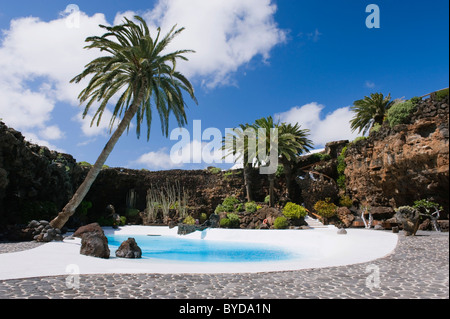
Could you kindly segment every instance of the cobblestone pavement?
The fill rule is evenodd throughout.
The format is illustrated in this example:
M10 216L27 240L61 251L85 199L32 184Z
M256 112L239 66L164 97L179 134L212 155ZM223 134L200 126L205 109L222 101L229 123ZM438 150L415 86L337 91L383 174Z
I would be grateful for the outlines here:
M323 299L338 298L355 298L359 299L374 298L403 299L449 299L449 233L425 232L419 231L416 237L406 237L400 232L399 237L399 244L393 253L386 257L367 263L338 267L281 272L250 274L140 274L100 275L80 275L78 288L69 288L66 282L68 276L61 276L0 281L0 298L103 298L155 298L178 299L182 298L197 299L264 299L319 298ZM70 285L75 281L69 280Z

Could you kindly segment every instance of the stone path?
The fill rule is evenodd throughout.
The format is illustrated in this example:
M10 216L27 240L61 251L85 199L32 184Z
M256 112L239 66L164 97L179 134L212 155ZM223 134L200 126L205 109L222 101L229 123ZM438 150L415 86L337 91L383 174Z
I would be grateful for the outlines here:
M319 298L323 299L348 298L366 299L378 298L401 299L411 298L424 299L449 299L449 233L425 232L419 231L416 237L406 237L400 232L398 246L390 256L367 263L338 267L282 272L251 274L176 274L172 275L162 274L80 275L78 288L70 287L74 282L65 276L61 276L0 281L0 298L77 298L81 299L94 298L158 298L221 299L227 298L264 299ZM0 243L0 252L6 249Z

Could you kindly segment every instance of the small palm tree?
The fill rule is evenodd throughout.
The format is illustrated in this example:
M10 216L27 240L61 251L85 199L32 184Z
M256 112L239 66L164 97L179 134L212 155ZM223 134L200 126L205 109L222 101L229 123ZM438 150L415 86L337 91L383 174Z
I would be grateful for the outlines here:
M288 198L292 200L293 193L292 186L294 179L294 175L295 165L298 159L301 155L310 151L313 146L313 142L308 138L310 130L308 129L301 129L301 125L297 123L295 125L284 123L279 124L279 134L282 136L291 136L295 142L290 144L292 145L289 148L290 152L281 152L280 162L283 166L283 168L286 180L286 186Z
M228 133L223 140L221 149L226 151L224 158L231 155L235 162L242 161L243 162L244 178L244 182L246 189L247 201L249 202L253 201L251 182L251 175L253 164L253 160L256 156L256 147L253 148L248 145L256 145L256 135L254 126L247 124L240 124L239 127L234 129L232 133Z
M273 129L276 129L278 133L277 149L278 153L278 159L287 163L295 160L297 156L310 147L311 141L305 138L309 130L300 130L300 126L298 124L294 125L275 123L272 117L267 117L256 120L254 126L257 128L261 128L265 129L266 135L265 139L266 143L266 151L268 155L272 152L270 142L274 138L270 135ZM269 206L273 207L275 200L274 191L275 173L271 174L268 174L269 186ZM261 160L259 157L258 159L261 164ZM258 136L258 140L262 137Z
M164 52L168 45L184 28L176 29L175 25L166 36L160 38L160 29L157 30L156 37L152 38L146 23L140 16L134 16L139 25L126 18L123 24L111 27L99 25L108 32L100 37L90 37L85 40L90 43L86 49L98 49L110 54L91 61L85 68L83 72L74 78L72 82L79 82L89 76L93 75L86 88L80 93L79 98L81 103L87 102L83 115L86 116L94 102L101 102L90 125L96 120L98 126L108 103L113 96L121 94L115 106L110 124L111 132L117 118L123 117L95 163L90 170L85 179L69 202L51 223L54 228L61 228L74 213L76 209L88 192L104 164L120 137L129 126L133 118L136 118L136 134L140 138L141 124L145 121L147 125L147 139L149 139L154 107L159 115L163 134L168 136L169 116L173 113L180 127L187 123L185 110L186 104L182 93L186 91L195 102L194 89L190 82L180 73L176 69L177 60L188 60L183 54L193 52L189 50L181 50L169 53Z
M384 118L387 111L394 103L391 99L390 93L386 98L380 93L373 93L369 97L365 96L364 99L358 100L354 102L354 105L351 109L355 114L354 118L350 121L352 131L358 130L358 134L359 133L363 132L363 136L368 132L374 123L382 124Z

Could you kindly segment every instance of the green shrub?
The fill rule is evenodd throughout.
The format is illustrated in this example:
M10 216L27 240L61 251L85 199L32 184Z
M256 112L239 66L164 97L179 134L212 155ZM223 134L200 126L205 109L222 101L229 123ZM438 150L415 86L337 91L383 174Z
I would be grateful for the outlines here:
M201 213L199 219L199 221L202 225L208 218L208 217L206 213Z
M345 155L348 148L348 146L345 146L342 150L340 155L338 156L337 161L338 162L337 167L338 178L337 181L338 187L343 190L347 189L346 188L346 180L345 173L344 173L346 168Z
M227 219L231 220L230 221L229 227L232 228L239 228L240 224L240 219L238 215L234 213L228 213L227 215Z
M100 225L100 226L105 227L112 226L116 224L116 222L112 217L108 217L100 216L97 221ZM124 216L120 216L120 222L118 226L124 226L126 223L126 217Z
M441 90L435 93L435 100L437 101L441 101L449 96L449 88L448 88Z
M253 201L251 202L245 203L245 211L248 212L253 213L257 211L257 204Z
M267 195L264 200L264 203L269 204L270 202L270 195Z
M226 198L225 199L222 204L222 205L225 210L225 212L232 212L236 211L237 204L238 206L240 202L239 201L236 197L232 196Z
M191 216L187 216L183 221L184 224L191 225L195 225L195 219Z
M306 216L307 215L307 211L304 207L294 203L290 202L288 202L283 209L282 213L286 218L291 219L299 219Z
M422 98L420 97L416 97L418 96L411 98L410 100L413 104L417 106L422 100Z
M329 198L324 199L326 200L319 201L314 205L314 209L320 217L327 218L333 217L336 213L338 207L333 203L329 202L332 200Z
M358 136L360 137L356 137L352 142L352 144L354 144L360 141L366 140L368 138L365 136Z
M278 179L279 178L284 174L284 166L282 165L278 165L277 168L275 175Z
M339 188L339 189L344 190L346 189L346 176L344 175L340 175L337 180L336 182Z
M138 215L140 211L138 210L140 209L131 208L127 208L125 214L126 216L130 217L134 217Z
M353 205L353 201L349 196L345 195L344 195L342 196L341 197L339 203L342 206L349 208Z
M229 228L230 226L230 219L226 218L222 218L219 223L221 228Z
M410 101L406 101L404 102L398 103L393 105L387 112L387 119L391 128L392 128L397 125L404 123L404 122L411 113L416 109L416 105L412 102Z
M288 222L286 217L277 217L274 222L274 228L277 229L286 229L288 226Z
M220 168L216 167L209 167L208 170L210 173L214 174L218 174L223 171Z
M374 123L371 129L370 128L370 133L374 132L375 133L379 131L381 129L382 125L378 123Z
M421 199L423 200L418 200L414 201L414 203L413 208L417 209L423 213L429 215L435 212L435 208L436 209L442 210L444 208L437 203L429 201L425 199Z
M244 205L243 203L239 203L236 208L236 211L239 212L243 212L244 210Z
M223 205L221 204L220 204L216 207L215 212L215 214L218 214L222 212L225 212L225 209Z
M89 163L85 161L81 161L83 162L79 162L78 164L83 167L92 167L92 164Z

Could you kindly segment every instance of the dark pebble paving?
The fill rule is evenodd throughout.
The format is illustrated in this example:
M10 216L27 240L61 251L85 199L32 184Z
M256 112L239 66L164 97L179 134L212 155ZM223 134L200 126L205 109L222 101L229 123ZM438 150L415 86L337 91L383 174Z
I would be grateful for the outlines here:
M111 298L126 298L211 299L283 299L302 298L309 299L318 298L322 299L341 298L372 299L376 298L399 299L449 299L449 233L426 232L420 231L416 237L406 237L400 232L398 245L393 253L386 257L366 263L347 266L280 272L249 274L129 274L80 275L78 288L68 288L66 282L67 276L60 276L0 281L0 298L6 299L15 298L62 298L66 299ZM5 244L0 243L0 252L5 252ZM376 285L377 270L379 270L379 286ZM20 250L26 248L26 244L22 244ZM10 244L7 249L15 250ZM28 249L35 244L29 244Z

